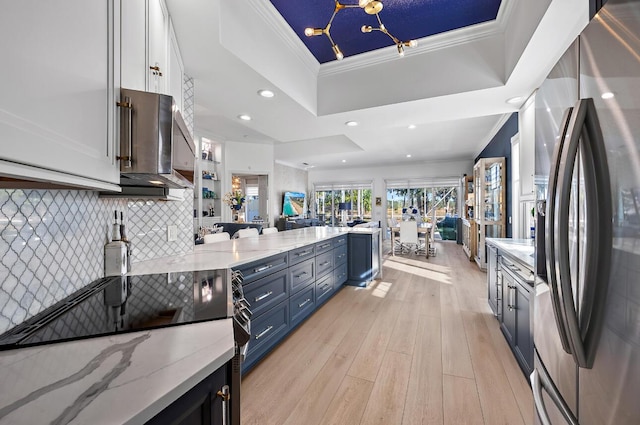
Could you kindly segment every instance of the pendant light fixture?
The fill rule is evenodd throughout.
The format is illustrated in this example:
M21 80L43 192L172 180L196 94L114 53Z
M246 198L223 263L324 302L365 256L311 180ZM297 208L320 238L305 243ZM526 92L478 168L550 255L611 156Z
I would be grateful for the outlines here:
M342 60L345 56L331 36L330 31L332 23L337 13L344 9L351 8L361 8L367 14L376 16L379 26L375 27L368 25L363 25L360 30L364 33L370 33L374 31L379 31L387 35L393 41L397 48L399 56L404 56L404 48L417 46L417 40L402 41L392 35L386 28L382 22L379 13L383 8L383 3L378 0L359 0L359 4L342 4L339 0L335 0L335 4L334 11L330 19L324 28L312 28L310 27L305 29L305 35L308 37L326 35L330 42L337 60Z

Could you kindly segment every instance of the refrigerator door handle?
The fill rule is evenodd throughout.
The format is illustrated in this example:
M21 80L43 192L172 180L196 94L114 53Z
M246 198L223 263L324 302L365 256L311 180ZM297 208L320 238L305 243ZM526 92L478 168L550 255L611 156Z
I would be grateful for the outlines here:
M579 425L577 420L566 403L562 398L540 360L537 352L535 352L536 361L534 361L536 367L530 377L534 401L534 409L541 421L543 425L554 425L549 417L543 398L543 390L545 391L553 403L557 408L565 420L568 425Z
M557 209L559 237L556 241L556 252L562 253L557 262L562 306L573 356L577 365L584 368L592 368L603 318L610 270L612 237L612 206L609 171L607 163L606 150L593 99L580 99L576 105L569 124L568 142L563 150L560 160L561 166L558 183L560 189ZM579 148L582 155L584 171L586 220L585 233L585 255L587 259L583 273L580 319L576 310L569 263L569 212L573 173Z
M573 112L573 108L568 108L565 112L561 122L559 142L555 145L548 182L549 192L548 200L546 204L546 213L545 244L547 272L547 280L549 286L555 320L562 346L565 352L571 355L571 348L565 322L564 314L560 297L557 269L556 242L556 212L558 184L558 177L560 169L560 159L566 139L569 122Z

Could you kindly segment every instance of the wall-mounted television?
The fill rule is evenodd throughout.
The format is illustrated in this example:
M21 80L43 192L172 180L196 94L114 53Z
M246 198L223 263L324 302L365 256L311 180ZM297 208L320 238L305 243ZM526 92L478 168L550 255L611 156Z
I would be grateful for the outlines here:
M286 191L283 196L283 203L282 216L288 217L303 216L304 212L305 198L305 193L300 192L296 192Z

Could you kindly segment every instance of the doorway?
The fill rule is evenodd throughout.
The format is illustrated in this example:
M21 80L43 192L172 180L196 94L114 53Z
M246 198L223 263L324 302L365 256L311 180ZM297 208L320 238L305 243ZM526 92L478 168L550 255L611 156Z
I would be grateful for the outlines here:
M239 191L243 193L245 198L245 203L238 214L240 219L246 222L269 223L268 213L269 209L268 182L268 175L243 174L235 173L232 176L232 191Z

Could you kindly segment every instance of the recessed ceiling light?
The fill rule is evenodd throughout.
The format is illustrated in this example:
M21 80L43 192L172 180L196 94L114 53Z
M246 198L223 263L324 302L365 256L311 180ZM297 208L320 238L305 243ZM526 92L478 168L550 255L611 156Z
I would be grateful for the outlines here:
M406 156L407 158L411 158L412 155L411 154L407 154Z
M525 99L521 96L517 96L506 100L507 103L512 104L518 104L520 103Z
M258 91L258 93L259 95L265 98L272 98L276 95L275 94L273 91L266 89L262 89Z
M346 159L344 159L343 158L342 163L346 163Z
M551 112L551 108L547 107L546 110L547 112Z
M412 124L411 123L408 127L408 129L409 129L411 130L416 128L416 125Z
M238 116L238 118L244 121L250 121L252 119L251 116L250 116L246 114L242 114Z
M348 121L344 123L346 124L344 125L350 126L348 127L353 127L358 126L358 122L354 121Z
M613 92L604 92L606 93L602 93L601 98L604 99L610 99L616 96L615 95Z

